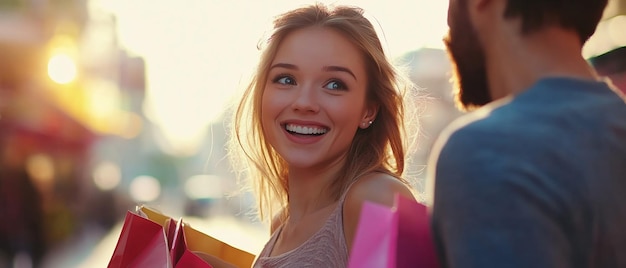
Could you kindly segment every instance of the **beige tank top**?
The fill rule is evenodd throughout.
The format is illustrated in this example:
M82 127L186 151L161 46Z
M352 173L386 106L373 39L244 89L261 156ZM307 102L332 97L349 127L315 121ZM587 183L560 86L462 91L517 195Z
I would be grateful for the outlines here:
M265 268L318 267L347 267L349 254L344 234L343 223L343 205L347 191L341 197L337 206L331 214L325 224L313 235L309 239L299 246L292 250L276 256L270 256L277 239L282 230L282 225L274 232L258 257L253 267L256 268Z

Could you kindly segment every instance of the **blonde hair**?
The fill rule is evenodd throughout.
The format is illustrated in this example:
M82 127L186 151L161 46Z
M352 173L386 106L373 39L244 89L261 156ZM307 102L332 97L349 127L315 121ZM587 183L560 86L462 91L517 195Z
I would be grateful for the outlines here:
M368 129L358 129L347 156L348 160L331 188L337 200L351 183L361 176L374 171L387 173L406 183L402 176L404 171L408 143L406 139L405 113L406 109L404 99L410 91L412 84L387 58L373 25L364 17L362 9L355 7L339 6L332 8L319 3L289 11L275 18L272 33L263 45L260 60L251 82L247 87L235 112L232 130L230 154L236 171L247 178L257 198L258 212L261 220L270 218L279 210L286 212L288 201L288 165L284 160L272 147L265 138L261 121L261 101L270 66L277 52L278 46L285 37L295 30L315 26L334 29L345 36L362 52L368 77L367 90L367 101L379 107L375 122Z

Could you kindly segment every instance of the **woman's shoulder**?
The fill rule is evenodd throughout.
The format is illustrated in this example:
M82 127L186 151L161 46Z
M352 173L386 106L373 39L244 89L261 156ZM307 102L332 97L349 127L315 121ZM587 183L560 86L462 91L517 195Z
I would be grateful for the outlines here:
M345 203L356 203L360 206L361 202L368 201L378 203L389 206L392 206L394 201L394 196L397 194L404 195L408 197L414 198L413 193L409 187L409 186L399 179L389 174L381 172L372 172L358 179L348 190Z
M390 207L394 205L394 199L396 194L402 195L410 198L415 199L412 190L404 183L399 179L389 174L378 172L374 172L364 176L359 179L348 189L343 205L343 214L344 232L349 250L351 247L353 238L355 234L362 206L365 201L381 204Z

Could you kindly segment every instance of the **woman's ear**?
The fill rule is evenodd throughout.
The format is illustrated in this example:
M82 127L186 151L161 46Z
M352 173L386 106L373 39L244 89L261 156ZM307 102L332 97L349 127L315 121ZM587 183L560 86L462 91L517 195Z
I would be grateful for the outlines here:
M360 124L359 126L362 130L367 128L374 123L375 120L379 109L379 105L368 105L370 106L366 109Z

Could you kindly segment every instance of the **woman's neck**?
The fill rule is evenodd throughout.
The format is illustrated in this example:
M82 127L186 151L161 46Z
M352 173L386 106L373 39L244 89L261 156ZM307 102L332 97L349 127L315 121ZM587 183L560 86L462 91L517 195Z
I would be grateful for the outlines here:
M305 216L316 212L333 204L337 201L331 188L332 184L337 180L340 172L344 166L345 160L342 160L327 164L322 167L303 168L305 169L290 167L289 173L289 188L288 192L289 196L289 213L291 220L297 220Z

